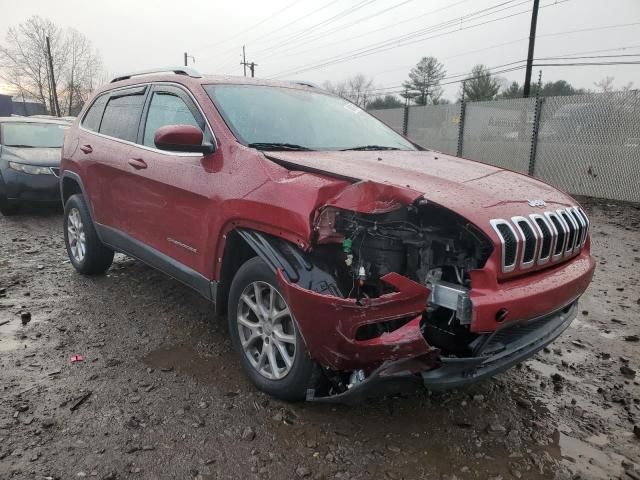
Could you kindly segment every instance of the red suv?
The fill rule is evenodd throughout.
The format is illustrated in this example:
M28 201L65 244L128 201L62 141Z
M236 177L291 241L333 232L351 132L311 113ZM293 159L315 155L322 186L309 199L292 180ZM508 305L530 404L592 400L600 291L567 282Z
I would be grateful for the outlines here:
M462 386L501 372L535 353L562 333L576 315L577 301L592 279L595 264L590 254L589 220L575 200L544 183L518 173L424 149L407 140L352 103L307 84L228 77L202 76L189 68L143 73L120 76L98 91L64 137L61 176L65 243L73 266L83 274L98 274L110 268L115 250L128 254L184 283L215 304L216 312L228 311L229 331L246 373L258 388L286 400L354 401L371 394L419 383L435 391Z

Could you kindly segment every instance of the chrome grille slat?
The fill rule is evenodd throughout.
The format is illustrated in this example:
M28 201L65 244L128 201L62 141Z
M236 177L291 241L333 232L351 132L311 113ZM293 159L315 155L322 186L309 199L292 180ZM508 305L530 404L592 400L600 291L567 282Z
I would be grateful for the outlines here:
M502 272L509 272L514 270L516 265L519 251L519 245L518 238L514 229L509 222L503 219L496 219L491 220L491 224L501 241L501 254ZM507 254L508 247L511 248L510 241L514 242L514 247L515 251Z
M551 256L555 237L556 237L552 228L546 218L540 214L530 214L529 217L532 221L532 223L537 230L540 241L537 259L537 264L543 264L549 261Z
M526 216L514 216L508 220L502 219L495 219L490 222L501 242L501 250L502 272L507 273L516 269L525 270L533 266L559 262L569 258L580 252L586 243L588 237L590 224L585 212L578 205L566 208L530 214Z
M538 238L535 233L535 232L528 220L525 217L520 216L516 217L512 217L511 219L521 237L522 245L519 263L521 269L527 269L533 266L535 260L537 248Z

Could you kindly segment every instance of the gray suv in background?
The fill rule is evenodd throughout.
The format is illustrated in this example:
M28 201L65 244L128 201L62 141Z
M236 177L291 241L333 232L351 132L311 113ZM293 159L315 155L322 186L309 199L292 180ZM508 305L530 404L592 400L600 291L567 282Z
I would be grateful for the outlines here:
M60 198L58 177L61 152L65 128L69 127L69 121L24 117L0 117L0 213L7 215L15 214L21 202L59 202Z

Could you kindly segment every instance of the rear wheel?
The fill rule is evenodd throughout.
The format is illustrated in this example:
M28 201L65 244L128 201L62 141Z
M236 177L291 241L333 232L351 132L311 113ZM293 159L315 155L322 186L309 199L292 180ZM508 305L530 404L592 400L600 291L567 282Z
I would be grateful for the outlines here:
M80 273L87 274L99 274L105 272L113 262L114 251L102 243L98 237L86 204L81 194L74 194L66 201L64 212L64 235L66 248L71 262Z
M244 369L252 381L258 388L275 397L289 401L304 400L314 369L314 363L310 358L298 329L296 321L286 301L279 290L276 276L261 258L256 257L249 260L238 270L230 288L228 315L230 333L234 346L240 357Z

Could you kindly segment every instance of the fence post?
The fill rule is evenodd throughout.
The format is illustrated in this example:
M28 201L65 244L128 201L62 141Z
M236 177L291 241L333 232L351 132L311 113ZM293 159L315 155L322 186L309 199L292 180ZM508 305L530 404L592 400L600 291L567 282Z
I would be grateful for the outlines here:
M545 99L544 97L537 96L534 109L534 114L532 135L531 139L528 170L528 175L533 176L535 171L535 165L536 159L537 147L539 128L541 109Z
M409 107L410 106L406 105L404 106L403 115L402 133L405 137L407 135L408 131L409 108Z
M460 116L459 120L457 148L456 156L462 157L463 149L463 142L464 128L466 112L466 101L463 99L461 102Z

